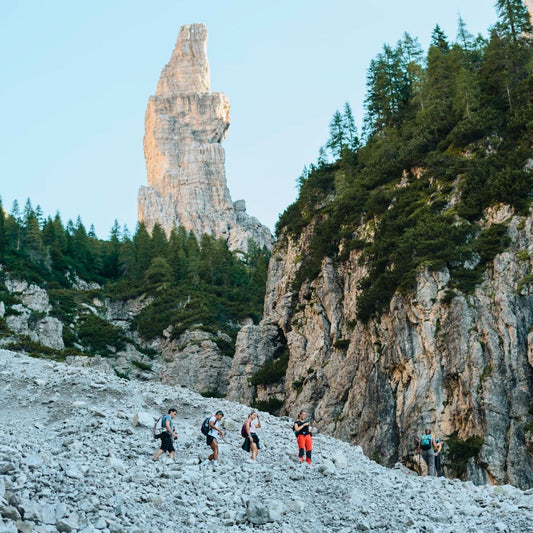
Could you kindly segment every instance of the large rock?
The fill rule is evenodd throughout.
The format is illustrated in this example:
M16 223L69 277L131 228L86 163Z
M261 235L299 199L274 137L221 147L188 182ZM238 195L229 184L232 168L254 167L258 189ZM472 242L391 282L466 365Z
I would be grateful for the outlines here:
M164 383L184 386L201 393L215 393L219 395L225 395L228 387L228 377L231 366L232 358L221 354L220 350L209 333L198 330L190 330L181 335L179 339L171 340L163 340L158 344L158 348L161 352L164 362L161 366L159 378Z
M176 45L169 62L162 71L155 95L150 97L146 113L144 147L149 187L141 187L138 199L138 219L144 222L150 231L157 222L168 234L176 226L181 225L199 237L204 233L225 239L231 249L247 250L249 238L262 246L272 247L272 237L268 228L246 213L244 201L232 202L226 182L224 163L225 154L221 144L230 123L230 105L225 95L218 92L210 92L207 53L207 30L203 24L194 24L181 27Z

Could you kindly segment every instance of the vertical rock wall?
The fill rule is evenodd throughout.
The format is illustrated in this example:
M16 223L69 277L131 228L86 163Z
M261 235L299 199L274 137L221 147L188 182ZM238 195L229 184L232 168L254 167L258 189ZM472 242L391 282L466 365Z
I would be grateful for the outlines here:
M272 247L272 237L268 228L246 213L244 201L232 202L225 175L225 153L221 143L225 136L230 123L230 106L225 94L210 91L209 70L207 55L207 30L201 23L181 27L176 45L169 62L162 71L155 95L151 96L146 110L144 146L148 180L148 186L140 188L138 200L138 218L145 223L150 231L157 222L168 233L176 226L182 225L198 237L207 234L226 239L231 249L247 250L248 240L252 239L261 246Z
M450 295L448 270L419 273L416 291L410 296L394 296L387 311L378 319L363 323L356 316L359 281L367 274L356 251L343 266L326 259L319 276L294 294L293 285L301 260L305 256L308 228L297 242L282 237L275 245L270 265L263 323L243 331L238 339L229 388L231 399L245 401L254 396L264 400L264 391L248 384L243 377L244 370L251 375L273 358L276 327L284 332L290 354L288 368L283 383L284 412L294 415L303 407L313 412L321 430L362 446L365 452L387 464L400 460L408 464L414 460L415 439L425 425L431 425L439 435L445 437L456 433L461 441L474 436L483 438L483 446L468 464L468 477L477 482L511 483L529 489L533 484L533 289L531 282L533 239L533 215L518 218L504 208L487 214L487 223L499 222L507 225L512 244L489 265L483 282L472 295ZM260 346L255 339L255 331L265 335L270 331L270 345L265 338Z

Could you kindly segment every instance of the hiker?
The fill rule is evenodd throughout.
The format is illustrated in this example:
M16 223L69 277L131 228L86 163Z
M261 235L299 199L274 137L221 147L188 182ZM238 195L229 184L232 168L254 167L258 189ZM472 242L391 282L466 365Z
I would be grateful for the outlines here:
M435 474L438 478L443 476L441 457L442 443L439 438L438 438L433 435L433 441L437 444L433 448L435 459Z
M294 422L293 427L297 440L300 462L303 464L304 458L308 465L311 465L312 443L312 435L311 420L307 419L307 414L303 409L299 414L297 420Z
M218 441L219 435L224 441L224 434L219 426L220 422L224 415L222 411L218 410L209 420L209 431L206 437L206 444L211 448L212 452L208 457L208 461L212 461L214 466L218 466Z
M173 421L177 414L177 409L172 408L168 410L168 414L163 416L161 419L161 426L163 429L160 436L161 440L160 448L157 450L152 460L156 462L163 453L168 452L171 460L174 460L175 450L173 440L178 438L178 435L175 429Z
M434 449L437 445L430 429L425 428L423 435L419 438L418 443L418 447L417 452L424 460L427 466L428 472L426 473L430 476L434 476L435 470L435 458Z
M251 460L256 460L260 446L259 442L259 438L256 433L256 429L261 428L261 424L259 414L254 411L251 411L244 423L240 434L245 437L242 447L246 452L251 452Z

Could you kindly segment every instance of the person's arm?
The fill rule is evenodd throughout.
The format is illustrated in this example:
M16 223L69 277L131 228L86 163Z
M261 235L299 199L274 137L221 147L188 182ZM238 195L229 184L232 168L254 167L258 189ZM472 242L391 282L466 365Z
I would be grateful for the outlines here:
M169 419L167 419L165 424L166 428L170 435L177 438L178 437L177 433L176 433L172 430L171 423Z
M442 449L442 442L438 441L440 442L436 442L437 448L437 452L435 453L439 454L440 454L440 453Z
M209 427L213 429L213 430L219 432L217 433L223 437L223 432L215 425L216 423L216 421L214 422L210 420L209 425Z
M257 421L256 428L261 428L261 424L260 419L258 413L257 416Z
M305 425L309 426L309 422L302 422L299 426L299 421L296 421L294 424L295 431L300 432L303 428Z

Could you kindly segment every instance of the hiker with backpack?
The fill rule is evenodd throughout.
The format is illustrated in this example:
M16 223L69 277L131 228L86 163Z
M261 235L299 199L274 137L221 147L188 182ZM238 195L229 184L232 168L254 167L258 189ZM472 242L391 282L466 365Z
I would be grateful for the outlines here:
M223 411L218 410L215 415L204 421L201 429L202 433L206 435L206 444L211 448L212 452L208 457L207 463L212 461L214 466L218 466L218 438L222 438L224 441L224 434L220 427L220 422L224 415Z
M256 432L257 428L261 428L261 424L258 412L252 411L248 416L241 429L241 436L245 439L242 448L247 452L251 452L251 460L256 460L260 446L259 442L259 438Z
M171 460L174 460L175 449L172 441L178 438L173 421L177 414L177 409L172 408L168 410L168 414L161 417L156 423L154 427L154 437L162 439L160 447L156 452L152 460L156 462L163 453L168 452Z
M299 457L301 464L305 460L308 465L311 465L312 445L312 421L307 418L307 414L303 409L299 414L297 419L293 425L293 429L296 436L299 453L298 457Z
M429 476L434 476L435 472L435 458L434 447L437 447L437 445L430 429L425 428L424 432L421 436L418 441L418 447L417 452L422 458L425 462L427 466Z

